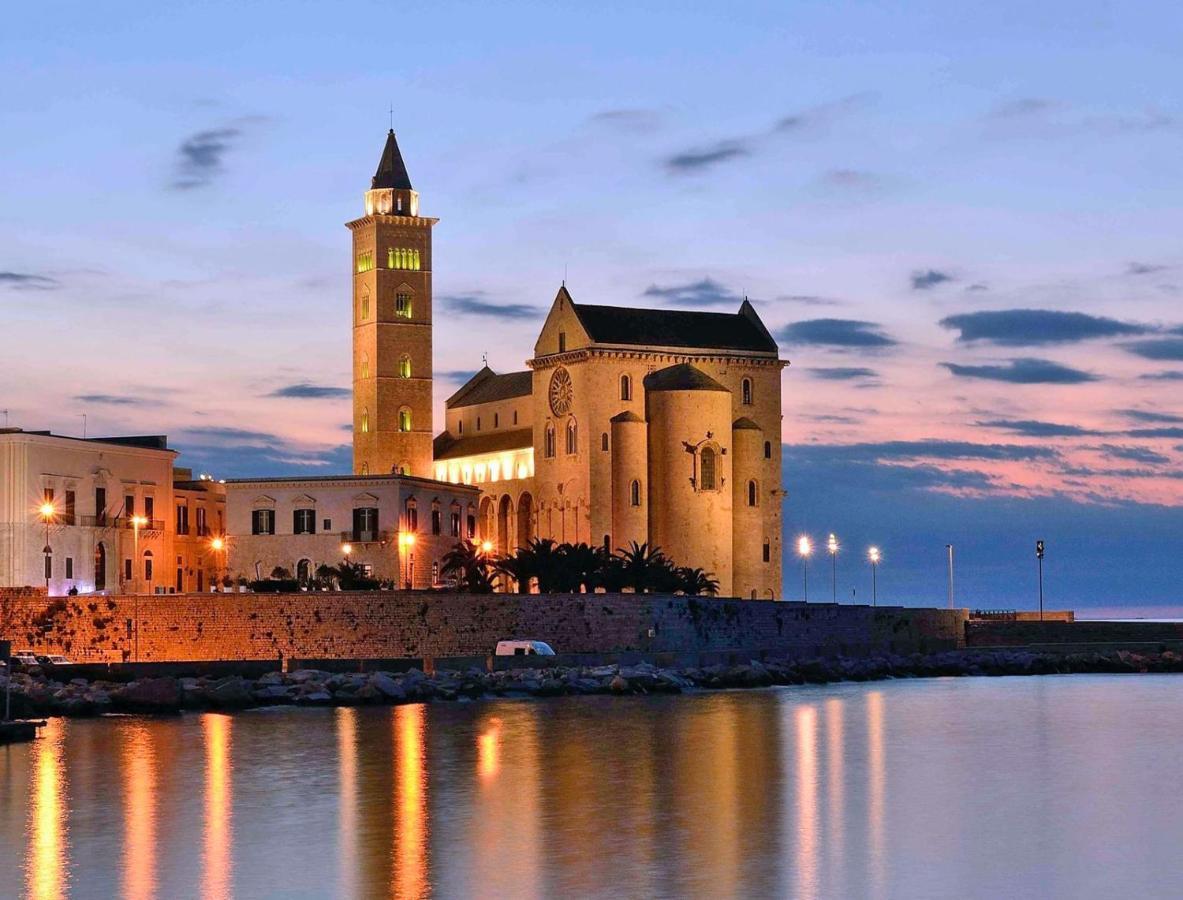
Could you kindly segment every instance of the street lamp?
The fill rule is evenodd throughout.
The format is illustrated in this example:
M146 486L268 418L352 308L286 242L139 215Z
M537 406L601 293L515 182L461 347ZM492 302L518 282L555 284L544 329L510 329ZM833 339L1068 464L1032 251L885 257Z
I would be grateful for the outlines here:
M836 560L839 549L839 545L836 537L834 533L830 533L827 542L827 552L830 554L832 562L832 602L836 603Z
M351 554L353 549L351 543L343 543L341 546L341 550L347 561Z
M877 567L881 559L881 554L878 547L874 546L869 548L868 557L872 570L873 598L873 606L877 606Z
M222 569L224 566L224 551L226 547L226 542L224 538L220 536L215 536L210 541L210 548L215 553L216 567L215 577L219 583L216 588L221 589Z
M948 608L953 610L954 598L954 544L946 544L947 556L948 580Z
M411 556L411 550L414 546L416 541L416 534L408 532L400 535L400 542L406 553L407 557L404 563L400 558L403 568L405 589L410 590L413 588L413 560Z
M798 538L797 545L797 551L802 560L803 576L804 602L808 602L808 559L812 552L813 548L811 540L808 536L803 535Z
M480 544L480 549L481 553L486 555L490 553L493 549L493 545L491 541L485 540Z
M133 655L135 663L139 661L138 647L139 617L139 592L138 587L140 567L142 563L138 549L140 528L148 525L148 518L138 515L132 515L131 520L134 532L133 592L134 600L133 614L134 618L134 636Z
M46 594L48 598L50 591L51 562L52 552L49 539L49 527L55 516L56 509L53 503L47 500L40 506L39 511L45 525L45 543L43 548Z

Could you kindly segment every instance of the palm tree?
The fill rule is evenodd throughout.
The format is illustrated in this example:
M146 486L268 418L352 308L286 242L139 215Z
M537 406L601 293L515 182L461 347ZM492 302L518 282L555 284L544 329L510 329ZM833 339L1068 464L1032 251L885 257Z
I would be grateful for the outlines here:
M678 584L678 588L687 595L716 595L719 588L719 581L713 577L713 573L707 573L702 568L678 567L674 570Z
M498 558L493 565L494 574L504 577L503 586L508 588L510 584L516 585L516 591L520 594L528 594L530 590L530 582L536 575L535 563L532 556L520 548L515 553Z
M624 585L631 586L637 593L660 590L671 580L669 576L671 569L669 562L659 547L633 541L627 549L623 548L617 551L617 556L621 561Z
M523 547L519 547L514 556L524 559L523 563L537 580L539 593L553 593L557 590L562 564L557 544L554 540L547 538L533 538Z
M560 565L556 588L562 592L580 592L581 589L590 593L600 582L604 563L600 550L582 542L574 544L563 544L558 547L558 554Z
M472 541L463 541L458 543L443 556L441 574L454 580L460 590L473 593L488 593L493 590L489 570L490 561L479 545Z
M270 574L270 579L281 580L291 580L292 576L290 571L284 567L280 566L275 566Z
M316 581L319 586L326 586L333 587L337 576L337 568L323 563L317 567L315 573Z

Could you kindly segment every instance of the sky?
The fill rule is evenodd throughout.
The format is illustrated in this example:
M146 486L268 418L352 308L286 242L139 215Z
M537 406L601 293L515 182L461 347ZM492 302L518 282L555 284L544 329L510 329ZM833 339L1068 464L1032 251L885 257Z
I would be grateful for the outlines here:
M0 424L81 434L167 433L183 464L221 477L349 470L349 234L392 119L424 214L434 216L436 423L444 400L487 357L496 371L521 369L563 276L576 302L731 311L750 296L791 364L783 373L786 597L802 595L795 536L837 534L842 545L832 586L826 560L813 559L809 599L866 599L871 589L866 547L880 545L879 600L916 606L945 602L945 544L954 543L957 605L1032 609L1037 597L1035 539L1047 540L1046 601L1099 614L1183 615L1183 101L1183 12L1175 3L949 2L335 4L288 2L25 4L9 9L0 39L0 404Z

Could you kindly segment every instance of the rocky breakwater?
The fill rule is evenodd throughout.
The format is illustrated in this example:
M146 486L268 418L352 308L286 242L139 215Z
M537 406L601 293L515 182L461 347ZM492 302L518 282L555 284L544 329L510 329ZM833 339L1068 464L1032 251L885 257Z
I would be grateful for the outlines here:
M475 668L462 671L444 670L429 676L416 669L401 673L331 673L315 670L269 673L255 680L234 675L220 678L145 678L126 683L81 679L61 680L50 675L17 673L12 676L12 710L15 717L56 715L89 716L107 713L178 714L186 710L235 710L274 705L323 706L383 705L505 697L555 697L564 695L679 693L684 691L745 688L922 677L1029 675L1041 674L1183 672L1183 656L1168 650L1157 652L1116 651L1061 654L1012 650L976 650L924 655L753 662L741 665L670 669L648 665L518 669L490 672Z

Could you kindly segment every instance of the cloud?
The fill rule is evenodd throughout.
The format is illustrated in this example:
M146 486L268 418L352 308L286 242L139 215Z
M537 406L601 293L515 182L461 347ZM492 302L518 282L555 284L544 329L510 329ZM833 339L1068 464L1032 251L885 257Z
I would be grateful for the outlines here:
M1139 376L1140 380L1161 381L1183 381L1183 371L1177 370L1166 370L1152 373L1145 373Z
M859 367L815 367L804 370L812 377L823 380L838 381L877 378L878 374L874 369Z
M952 363L940 363L955 376L1020 384L1076 384L1097 381L1098 377L1090 373L1062 365L1048 360L1033 358L1019 358L1000 365L963 365Z
M750 141L746 139L728 139L700 148L690 149L671 155L664 160L664 165L668 172L678 174L695 173L728 161L737 159L751 155Z
M775 302L794 303L807 306L836 306L841 305L841 301L817 295L797 294L790 294L788 295L779 295L774 298Z
M656 298L661 302L676 305L696 307L724 305L738 305L743 298L712 279L708 277L698 281L664 287L653 284L646 288L642 296Z
M476 370L446 370L444 371L438 371L434 372L434 377L440 380L463 383L466 382L476 374Z
M1183 423L1183 416L1178 415L1144 410L1128 409L1117 411L1122 415L1128 418L1139 422L1148 423L1160 423L1172 424Z
M861 459L871 461L925 459L954 460L1025 461L1059 458L1059 453L1055 449L1031 445L1009 444L981 444L972 442L931 439L910 441L861 442L841 446L843 457L849 460Z
M460 315L494 317L504 319L527 319L540 317L543 311L533 305L518 303L505 303L488 299L484 293L479 291L467 294L447 295L439 298L449 310Z
M60 287L60 282L51 277L37 274L8 271L0 271L0 286L8 286L15 290L52 290Z
M196 132L182 141L178 148L177 175L172 184L175 189L186 190L209 185L224 169L224 159L242 133L241 129L236 127L224 127Z
M884 187L884 181L882 177L872 172L852 169L839 168L826 171L819 177L819 182L822 187L851 192L874 192Z
M1021 98L1001 103L988 113L986 120L1005 129L1004 133L1011 136L1066 137L1085 135L1113 135L1147 133L1175 128L1179 123L1173 116L1151 109L1136 113L1079 113L1065 103L1041 98Z
M1073 425L1035 420L996 419L976 422L976 426L1001 430L1021 436L1042 438L1049 437L1085 436L1099 435L1106 433Z
M787 325L780 330L778 337L783 343L870 349L880 349L895 346L898 342L884 333L879 325L868 321L822 318L797 322Z
M594 126L602 126L616 131L632 133L647 133L655 131L661 126L663 119L662 113L656 109L640 108L620 108L601 111L589 117L588 123Z
M74 400L85 403L118 406L138 406L157 405L158 401L128 395L96 394L75 395Z
M1144 447L1123 445L1103 444L1095 448L1108 457L1147 464L1160 465L1170 462L1170 458L1165 455Z
M1130 262L1126 269L1126 274L1136 276L1160 273L1169 269L1170 267L1163 265L1134 262Z
M1004 346L1026 346L1076 342L1090 339L1147 333L1149 329L1143 325L1080 313L1033 309L994 310L957 314L941 319L939 324L946 328L959 330L958 342L984 341Z
M1183 438L1183 427L1162 427L1158 428L1148 428L1132 429L1124 432L1124 435L1129 437L1149 439L1178 439Z
M328 399L347 398L352 396L352 391L347 388L317 385L304 382L288 385L278 388L265 396L272 398L320 399Z
M873 98L873 94L861 93L848 96L835 101L820 104L783 116L768 131L724 138L708 144L697 146L669 155L662 160L662 165L671 175L692 174L751 156L770 139L786 135L802 136L815 133L834 121L866 106Z
M265 477L308 474L349 473L352 469L352 444L312 447L298 444L282 436L261 431L222 426L184 428L174 445L181 453L180 464L224 478L243 477Z
M1183 361L1183 338L1164 338L1166 339L1136 341L1124 344L1123 347L1129 352L1146 359L1158 361Z
M913 272L910 277L912 290L927 290L946 282L950 282L955 280L954 276L938 270L930 269L926 270Z

